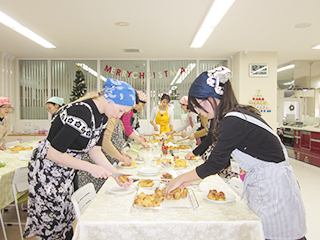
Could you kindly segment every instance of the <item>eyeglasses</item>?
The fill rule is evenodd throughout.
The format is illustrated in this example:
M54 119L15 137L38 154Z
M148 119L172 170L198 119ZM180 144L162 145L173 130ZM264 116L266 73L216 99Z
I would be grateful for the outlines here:
M198 107L194 105L193 104L193 108L195 112L199 115L200 114L198 109L200 108ZM207 101L207 99L203 99L199 102L198 101L199 106L202 102ZM205 112L207 111L205 110L204 110Z
M2 105L4 106L0 106L0 108L11 109L13 107L6 105Z
M47 108L47 112L49 112L53 106L51 106Z

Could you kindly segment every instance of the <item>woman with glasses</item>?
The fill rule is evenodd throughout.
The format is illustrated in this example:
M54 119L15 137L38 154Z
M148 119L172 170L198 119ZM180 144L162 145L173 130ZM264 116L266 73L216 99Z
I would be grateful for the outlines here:
M278 136L261 117L259 111L251 106L239 105L230 84L231 72L228 68L220 67L203 73L195 79L189 90L189 109L203 115L213 120L209 130L213 138L218 139L207 161L195 169L172 180L166 188L166 195L178 187L183 189L194 181L215 174L230 165L230 156L237 160L240 168L247 172L244 181L244 189L243 194L246 198L250 208L261 218L266 239L304 239L306 232L305 212L298 183L289 162L287 151ZM187 158L193 155L189 154Z
M119 118L127 111L131 110L135 103L135 90L128 83L108 78L101 92L97 92L89 93L76 101L64 106L54 115L48 135L45 139L42 140L34 150L28 165L29 169L29 182L28 215L24 234L24 238L28 238L36 235L41 239L48 239L71 240L73 233L73 227L75 216L71 198L74 191L73 182L76 170L81 170L89 172L93 177L106 179L114 174L121 174L118 170L111 165L101 150L102 139L109 117ZM114 177L118 185L124 187L128 187L132 184L132 179L128 178L128 182L122 183L118 177ZM82 153L88 153L95 164L81 160Z
M0 150L6 150L7 136L9 129L9 120L7 116L8 116L11 110L11 103L8 97L0 97Z
M182 122L181 126L177 129L166 133L167 136L171 135L175 133L181 133L182 131L181 137L184 138L188 137L192 134L196 132L199 126L199 124L197 120L198 114L195 113L190 111L190 110L188 107L188 96L183 96L180 100L180 104L182 109L186 114L187 116ZM191 128L185 132L182 132L190 126Z
M47 100L46 105L47 110L53 117L54 115L54 114L58 112L59 108L61 108L64 104L64 100L65 99L54 96Z

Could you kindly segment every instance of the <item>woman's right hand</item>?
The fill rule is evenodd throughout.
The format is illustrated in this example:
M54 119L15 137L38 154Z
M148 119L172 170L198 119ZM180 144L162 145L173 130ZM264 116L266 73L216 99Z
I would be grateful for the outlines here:
M129 177L127 175L128 182L126 182L124 183L120 181L119 177L114 178L119 186L126 188L129 188L133 182L133 180Z
M159 130L157 125L155 123L154 127L154 131L158 131Z
M174 132L175 131L172 131L164 133L168 136L172 135Z
M194 140L195 139L194 134L192 134L189 136L189 140Z
M192 159L190 158L194 157L196 156L192 153L194 152L188 152L190 153L186 154L184 158L187 160Z
M127 166L131 166L132 162L132 159L127 156L123 155L121 155L120 159L117 159L121 162L122 162Z
M91 164L91 166L88 171L93 177L98 178L102 178L106 179L113 174L107 170L103 167L95 164Z

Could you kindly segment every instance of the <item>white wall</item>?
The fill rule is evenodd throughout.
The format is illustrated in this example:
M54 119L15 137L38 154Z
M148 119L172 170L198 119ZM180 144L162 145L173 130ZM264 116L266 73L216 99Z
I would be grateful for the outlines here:
M0 64L1 68L0 79L0 96L3 97L8 97L10 100L13 108L10 114L9 113L10 125L10 132L13 132L14 130L15 121L16 117L15 111L18 107L20 105L16 104L16 103L15 99L17 94L16 93L18 88L15 87L15 63L16 65L15 57L11 55L4 53L0 53Z
M261 113L264 119L275 131L278 126L277 119L277 53L273 52L237 52L233 57L233 80L232 82L235 93L240 104L249 104L249 102L256 93L257 89L261 90L261 94L268 103L269 108L272 112ZM268 64L268 77L250 77L249 72L249 68L250 64Z

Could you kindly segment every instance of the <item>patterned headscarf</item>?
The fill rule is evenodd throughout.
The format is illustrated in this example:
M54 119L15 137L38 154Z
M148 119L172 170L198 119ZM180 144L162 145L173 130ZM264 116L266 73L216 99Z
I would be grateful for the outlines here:
M143 91L139 91L138 89L137 93L139 98L139 102L140 101L144 103L148 102L147 101L147 97L146 95Z
M226 83L231 77L231 70L225 67L221 66L211 70L201 73L194 81L191 86L189 90L189 95L198 98L204 98L213 97L219 99L221 99L224 92L223 91L223 86L220 86Z
M60 107L64 105L64 99L62 98L56 97L52 97L48 99L47 102L47 103L51 103L58 104Z
M188 105L188 96L183 96L180 100L180 104L187 105Z
M0 106L7 105L11 105L10 99L7 97L0 97Z
M103 87L104 88L103 93L104 97L110 102L115 103L120 105L134 107L135 105L136 98L135 93L135 91L131 85L125 82L109 78L108 77Z

